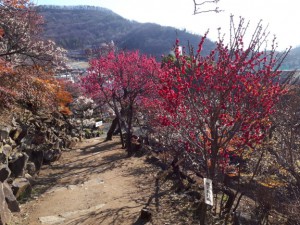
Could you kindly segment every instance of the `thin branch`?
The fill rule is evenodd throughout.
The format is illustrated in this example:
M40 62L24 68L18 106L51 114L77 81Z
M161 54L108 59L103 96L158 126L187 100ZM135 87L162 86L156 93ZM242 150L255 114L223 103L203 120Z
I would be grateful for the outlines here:
M202 1L198 2L197 0L193 0L194 4L194 15L202 13L206 13L211 12L219 13L223 11L224 10L219 9L219 7L217 7L214 9L203 10L201 9L204 5L209 4L216 4L221 0L210 0Z

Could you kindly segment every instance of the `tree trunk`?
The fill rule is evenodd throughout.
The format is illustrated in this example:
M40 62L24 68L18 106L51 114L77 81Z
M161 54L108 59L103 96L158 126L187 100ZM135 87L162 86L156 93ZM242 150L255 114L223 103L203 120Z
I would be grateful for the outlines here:
M122 129L121 124L122 126L120 119L121 121L121 116L118 109L116 102L115 95L115 94L114 92L113 99L114 110L116 114L116 119L117 119L116 123L118 124L120 131L120 136L122 147L123 148L125 147L124 142L122 131ZM113 130L111 136L113 135L114 131L117 128L113 128L115 129Z
M132 134L131 129L132 131L132 122L133 116L132 105L129 105L128 112L128 118L127 116L128 120L127 137L126 143L127 149L128 157L132 156L134 154L131 143Z
M200 207L200 217L199 219L200 225L207 225L206 222L206 216L207 206L205 202L203 202L201 203L199 209Z
M114 132L118 125L119 121L118 117L115 117L111 124L111 125L107 133L107 135L105 141L113 140L112 139L112 137Z
M118 127L120 135L121 142L122 148L126 148L125 147L124 139L122 131L122 127L120 119L118 119Z

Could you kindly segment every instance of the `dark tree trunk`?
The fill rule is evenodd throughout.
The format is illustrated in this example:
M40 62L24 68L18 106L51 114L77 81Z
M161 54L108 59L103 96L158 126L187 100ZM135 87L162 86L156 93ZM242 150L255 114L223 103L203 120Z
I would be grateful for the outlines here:
M121 142L122 148L125 148L125 145L122 131L122 127L120 119L118 119L118 128L120 135Z
M128 111L128 122L127 120L128 124L127 133L126 145L127 149L128 157L132 156L134 153L131 142L132 134L132 126L133 112L132 105L130 105Z
M107 141L112 140L112 136L117 133L120 133L120 137L122 146L124 148L125 144L124 146L124 142L121 126L120 121L117 116L112 122L112 123L109 130L108 130L106 139L104 140ZM117 131L116 129L117 127Z
M106 141L112 140L112 138L113 134L116 129L118 125L119 121L118 117L115 117L111 124L111 125L107 133L107 136L105 140Z
M207 206L203 201L200 205L199 210L200 208L200 214L199 218L200 217L199 219L200 225L207 225L206 222L206 216Z
M116 114L116 119L115 117L116 121L115 122L116 124L113 130L112 129L111 139L112 137L112 136L115 130L117 125L119 126L120 132L120 136L122 147L123 148L125 147L124 142L122 131L121 123L120 118L121 120L121 116L116 103L115 94L114 94L113 98L114 110ZM122 109L121 110L122 112Z
M228 197L228 199L225 205L224 209L224 213L227 213L225 214L229 213L234 203L235 197L235 195L233 191L229 189L225 188L223 191Z

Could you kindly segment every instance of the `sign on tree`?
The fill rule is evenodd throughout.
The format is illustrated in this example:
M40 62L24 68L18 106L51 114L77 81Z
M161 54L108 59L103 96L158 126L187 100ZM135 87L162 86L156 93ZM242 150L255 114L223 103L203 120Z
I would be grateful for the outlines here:
M204 186L205 202L207 204L213 206L213 193L212 184L212 180L207 178L204 178Z

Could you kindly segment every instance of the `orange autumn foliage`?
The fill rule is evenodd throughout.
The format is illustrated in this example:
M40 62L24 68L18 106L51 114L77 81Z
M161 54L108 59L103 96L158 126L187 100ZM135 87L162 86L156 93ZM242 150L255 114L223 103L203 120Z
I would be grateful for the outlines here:
M33 6L35 4L30 0L2 0L0 3L0 40L1 44L0 49L0 108L6 108L15 105L21 106L33 111L42 110L57 110L66 106L70 100L67 93L60 94L63 90L60 83L54 78L54 71L59 69L64 66L65 59L64 55L65 51L57 46L53 41L48 40L44 40L41 36L42 29L41 28L44 22L42 18Z
M50 77L39 78L35 78L35 81L40 84L38 85L44 86L46 92L52 96L52 100L51 105L52 105L56 108L62 113L66 115L71 115L72 113L68 106L73 100L72 96L69 92L65 90L65 86L63 82L55 80L50 74Z
M3 4L11 7L22 9L26 7L30 2L29 0L3 0L3 2L2 0Z
M65 90L64 84L58 81L54 78L54 74L50 71L45 71L44 68L33 66L35 67L30 67L12 70L9 72L0 72L0 92L6 93L7 96L8 90L12 90L12 93L10 95L14 98L8 98L11 102L10 104L14 104L13 102L33 111L46 110L57 110L62 112L65 114L70 115L71 113L67 105L72 102L72 98L70 93ZM9 104L2 104L0 104L5 107Z
M56 95L56 99L59 109L59 111L63 114L67 115L71 115L72 113L68 106L73 100L73 99L70 93L66 91L65 91L63 87L61 87L57 90Z

